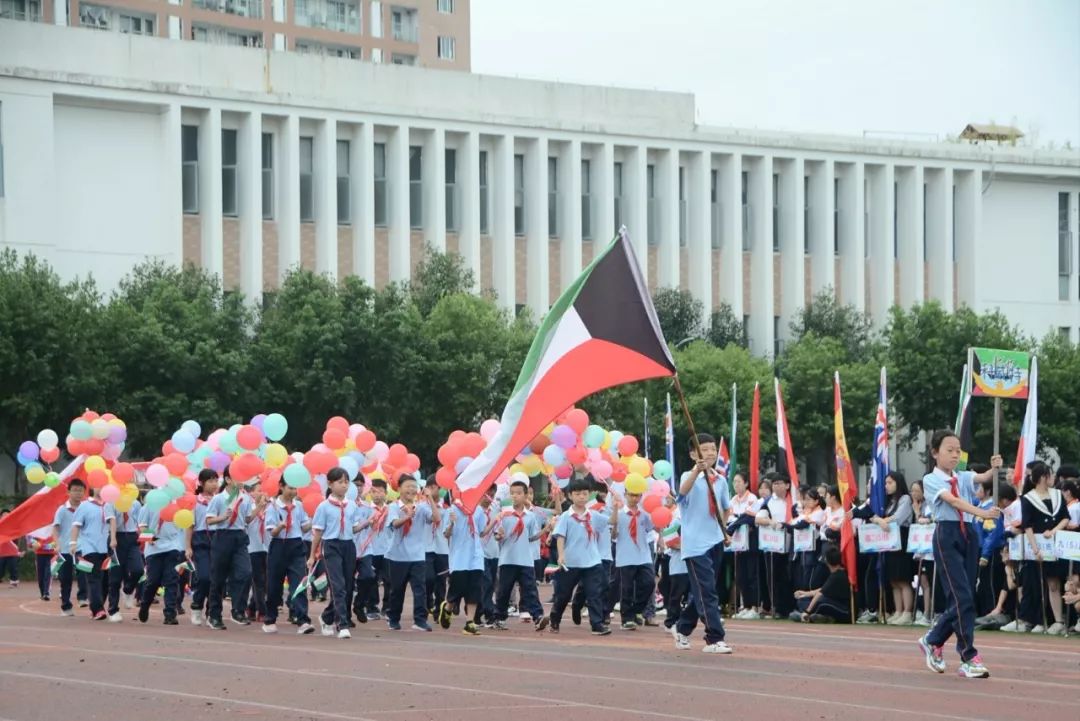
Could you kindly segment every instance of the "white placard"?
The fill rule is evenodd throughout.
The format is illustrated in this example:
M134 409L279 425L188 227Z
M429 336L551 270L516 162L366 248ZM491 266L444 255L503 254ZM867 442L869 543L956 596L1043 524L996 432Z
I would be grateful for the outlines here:
M762 551L776 553L786 553L788 549L788 535L786 531L782 529L778 530L767 527L761 527L758 529L759 537L759 549Z
M936 524L913 524L909 527L908 546L908 552L913 554L932 557L933 551L933 540Z
M1008 545L1009 561L1016 561L1024 560L1025 556L1025 550L1028 544L1022 535L1009 538Z
M793 533L793 550L796 552L813 552L816 548L817 529L813 526L805 529L795 529Z
M1063 560L1074 561L1080 561L1080 532L1072 531L1058 531L1055 536L1055 553L1057 557Z
M861 525L858 530L859 553L878 553L902 550L901 539L898 523L889 523L887 529L882 529L877 524L867 523Z
M1035 542L1041 553L1043 561L1053 561L1057 560L1055 545L1055 538L1047 538L1040 533L1034 535ZM1028 546L1028 550L1030 553L1030 543L1025 540ZM1028 560L1034 560L1029 558Z
M743 525L738 528L731 536L731 544L725 547L725 552L735 553L736 552L745 552L749 550L749 526Z

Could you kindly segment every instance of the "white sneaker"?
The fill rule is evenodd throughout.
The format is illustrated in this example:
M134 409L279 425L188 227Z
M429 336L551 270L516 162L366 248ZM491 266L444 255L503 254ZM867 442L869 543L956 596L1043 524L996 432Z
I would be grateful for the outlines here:
M204 622L204 616L202 611L193 609L191 612L190 623L195 626L201 626Z
M276 634L278 630L276 624L262 624L262 631L267 634Z
M1049 635L1053 635L1058 636L1064 634L1065 627L1063 623L1056 622L1048 628L1046 632Z
M900 613L888 618L887 625L902 626L912 625L914 619L911 613Z
M677 625L673 625L668 629L674 640L678 640L679 635L677 629Z
M675 646L677 650L689 650L691 646L689 639L685 636L675 631L674 635L675 639Z
M914 620L914 625L923 627L927 627L931 626L930 620L925 616L919 613Z
M124 608L129 610L134 608L134 598L132 594L123 594L123 604Z
M1073 628L1073 631L1080 633L1080 621L1079 619Z
M1031 627L1023 621L1015 620L1003 626L999 630L1003 632L1014 633L1026 633L1030 631Z
M351 639L351 634L349 628L341 628L337 633L337 639Z
M72 617L75 615L73 609L67 609L65 610L61 610L61 615L67 617Z
M1037 634L1045 633L1046 630L1044 626L1039 624L1030 629L1030 633Z
M321 635L327 637L331 637L335 635L335 631L333 625L322 622L320 617L319 622L321 631Z
M760 620L761 616L759 612L751 608L752 609L747 609L742 617L745 620Z
M308 635L314 633L314 627L309 623L304 623L299 626L297 631L297 635Z
M109 615L107 620L111 623L119 623L123 621L122 615L118 612L111 615Z
M621 609L621 602L616 602L614 605L613 610L616 611L620 611Z
M519 615L519 619L526 621L532 621L531 615L527 612L520 612Z
M724 642L722 641L712 644L708 644L702 649L703 653L714 654L720 654L729 655L733 653L733 649Z

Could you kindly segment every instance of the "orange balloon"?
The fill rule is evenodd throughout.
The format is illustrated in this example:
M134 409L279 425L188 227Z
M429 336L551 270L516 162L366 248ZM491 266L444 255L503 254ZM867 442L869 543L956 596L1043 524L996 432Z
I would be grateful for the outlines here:
M323 443L332 450L336 450L344 448L347 437L347 433L337 428L328 428L322 435Z
M174 502L180 509L193 510L196 503L196 497L191 493L186 493Z
M55 447L48 449L41 449L40 454L41 460L50 464L56 461L59 457L60 451L59 447Z
M176 502L171 502L159 511L159 519L164 522L171 522L180 508Z
M305 510L309 517L314 515L319 505L322 501L321 494L316 493L314 494L308 494L307 496L302 498L302 503ZM317 484L312 484L318 488Z
M372 449L376 442L376 436L372 431L365 429L357 434L355 441L356 449L363 453L366 453Z
M264 437L262 431L257 427L249 424L240 428L237 432L236 436L238 445L245 450L256 450L263 441Z
M106 471L102 469L96 469L86 473L86 483L93 489L102 489L108 482L108 475Z
M179 453L172 453L164 457L163 464L168 470L171 476L181 477L188 466L188 462L185 456Z
M642 502L642 506L644 511L651 514L653 510L654 510L662 505L662 498L654 494L650 494L645 497Z
M114 465L112 469L113 479L120 485L124 485L132 481L134 477L134 469L131 464L124 462L119 462Z

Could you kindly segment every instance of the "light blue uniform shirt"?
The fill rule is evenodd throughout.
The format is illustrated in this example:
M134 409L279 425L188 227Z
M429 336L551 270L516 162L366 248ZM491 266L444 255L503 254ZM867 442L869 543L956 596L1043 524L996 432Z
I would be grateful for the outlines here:
M115 519L115 512L109 504L87 501L82 503L76 511L72 520L72 526L80 529L76 552L82 555L94 553L108 554L109 530L108 519Z
M688 494L678 496L678 502L681 513L682 558L691 558L703 555L723 540L723 536L715 515L711 514L708 493L713 493L718 507L725 512L730 508L730 500L727 489L727 484L719 479L709 489L709 484L703 473L699 474ZM683 480L688 476L684 473Z
M951 491L950 476L936 467L932 472L925 475L923 479L924 496L932 511L931 516L935 522L946 521L960 521L961 514L956 509L944 502L941 498L942 493ZM977 506L978 502L975 497L975 473L970 471L963 471L955 474L957 476L959 497L971 504ZM973 517L965 512L962 519L966 522L971 522Z
M472 512L473 528L469 524L469 515L454 505L449 511L444 512L446 516L453 519L453 529L448 543L449 551L449 569L451 573L459 571L482 571L484 567L484 555L481 540L481 535L486 525L486 516L483 509L478 507Z
M201 495L196 497L196 504L194 510L194 531L197 532L213 530L208 527L206 522L210 501L206 500Z
M184 550L186 542L184 533L171 522L160 523L159 513L148 508L143 508L139 518L139 525L155 535L155 541L144 544L144 554L146 557Z
M58 527L58 552L62 554L70 554L71 525L77 509L71 505L70 501L66 501L63 505L58 508L54 516L54 527Z
M246 529L248 537L248 553L267 552L271 538L270 534L266 531L265 518L271 505L268 504L263 517L256 515L248 525Z
M589 568L601 563L600 544L605 543L610 544L609 517L601 512L586 510L583 515L576 517L572 508L559 516L553 535L564 538L564 560L567 568ZM589 522L592 530L591 534L586 530L585 519Z
M683 575L687 574L687 568L680 549L669 549L668 553L669 557L669 575Z
M312 520L312 530L322 530L322 540L339 540L352 541L354 537L353 529L356 509L355 503L344 499L339 503L331 497L323 501L317 508Z
M309 520L302 503L297 498L293 501L291 511L286 508L286 504L279 498L267 506L265 524L268 533L268 542L272 540L299 539L303 536L302 525ZM269 534L278 524L286 522L288 516L291 516L291 522L287 532L284 528L275 538Z
M230 521L233 516L233 505L237 500L230 501L227 493L223 492L216 495L210 502L207 513L211 516L226 516L220 523L212 525L210 530L235 530L246 531L247 527L246 517L254 510L254 503L250 496L243 492L238 493L239 503L235 519Z
M485 559L495 559L499 558L499 545L495 537L495 527L491 532L481 538L483 553ZM495 505L491 505L484 511L485 517L484 524L484 529L492 520L497 519L499 511ZM483 533L483 528L480 532Z
M383 521L383 525L382 529L369 544L369 548L372 556L384 556L388 550L393 539L393 531L390 527L389 505L385 505L386 515ZM363 532L366 534L375 533L375 529L369 529ZM373 515L377 507L372 507Z
M141 515L142 506L140 502L136 500L132 504L131 508L126 512L121 512L117 511L113 508L117 521L117 533L137 533L139 519Z
M373 515L373 509L369 506L361 502L353 502L354 507L353 511L355 524L359 524L369 520ZM370 544L361 551L364 541L370 534L370 528L366 528L354 535L354 543L356 547L357 558L371 555Z
M384 555L387 560L398 562L424 562L426 555L426 546L432 532L432 510L430 504L423 502L416 503L416 510L412 518L412 522L407 535L405 524L397 528L392 528L392 523L401 516L402 503L400 501L391 505L387 518L388 531L391 537L390 545Z
M537 514L522 510L522 519L524 527L520 535L513 534L519 519L510 513L499 520L497 527L502 529L503 540L499 544L499 566L510 565L517 566L532 567L534 562L532 548L536 542L530 542L530 538L539 534L543 526L541 519Z
M644 565L651 565L653 561L648 537L653 528L651 516L639 508L637 518L638 523L636 532L637 538L636 544L632 539L629 530L631 518L629 508L623 508L618 514L615 561L616 567L624 567Z
M547 524L553 512L547 509L538 506L534 506L528 511L538 519L541 529ZM534 562L542 558L541 545L541 540L539 538L531 544L532 558ZM610 543L608 543L607 560L611 560L610 551ZM603 558L603 545L600 552ZM610 542L610 536L606 539Z
M434 553L438 555L449 555L449 541L445 538L444 533L449 524L450 514L449 509L445 506L440 506L441 510L440 523L437 529L433 528L429 540L429 544L426 550Z

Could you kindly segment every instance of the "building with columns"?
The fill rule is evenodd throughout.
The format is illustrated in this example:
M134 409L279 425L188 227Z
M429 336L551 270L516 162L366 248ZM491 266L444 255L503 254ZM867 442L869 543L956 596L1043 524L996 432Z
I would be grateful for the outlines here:
M999 308L1028 333L1065 332L1075 340L1080 326L1080 281L1077 270L1080 154L1008 146L906 142L699 126L692 95L531 81L298 54L0 21L0 245L44 256L64 277L91 273L106 290L146 257L194 263L222 276L225 287L255 300L275 291L287 270L298 265L336 277L355 275L376 286L408 279L427 246L458 252L506 309L528 307L539 317L620 225L626 225L650 286L686 288L710 310L725 302L744 320L753 352L772 356L786 339L790 320L812 294L827 288L882 323L890 307L935 299L950 307Z

